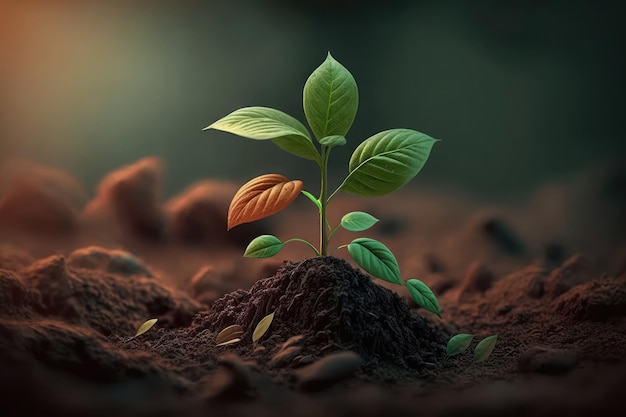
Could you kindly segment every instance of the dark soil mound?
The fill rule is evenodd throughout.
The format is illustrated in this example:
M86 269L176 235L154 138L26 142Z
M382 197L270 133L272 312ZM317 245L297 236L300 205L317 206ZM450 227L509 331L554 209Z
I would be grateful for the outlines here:
M210 311L196 316L194 327L203 329L208 328L216 332L232 324L240 324L245 330L240 350L250 345L251 336L258 322L266 315L275 312L274 319L267 333L258 343L269 346L278 346L291 337L301 335L303 347L298 358L307 357L312 360L338 350L350 350L359 354L363 359L362 369L366 376L379 380L398 380L432 375L445 346L445 336L422 317L411 311L404 299L393 292L374 283L370 277L350 266L346 261L332 257L317 257L297 263L287 263L273 276L259 281L248 291L238 290L217 300ZM254 356L259 364L271 364L276 351L257 347L253 352L239 352L247 356ZM297 360L290 363L291 367L298 365Z

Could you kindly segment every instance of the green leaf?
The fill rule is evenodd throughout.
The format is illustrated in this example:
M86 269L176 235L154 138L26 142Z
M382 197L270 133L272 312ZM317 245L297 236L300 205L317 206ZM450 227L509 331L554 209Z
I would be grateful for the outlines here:
M410 279L406 281L409 292L414 301L421 307L441 317L439 304L437 298L428 286L421 281L416 279Z
M352 155L349 164L349 175L340 187L343 191L362 196L381 196L393 192L407 183L422 169L430 154L432 147L438 140L417 131L406 129L393 129L378 133L362 142L356 149Z
M474 354L474 362L478 363L486 360L490 356L494 349L497 341L497 335L493 335L486 338L479 342L475 349Z
M236 110L202 130L214 129L238 135L247 138L257 140L270 140L279 147L286 151L301 157L320 162L321 158L305 126L295 118L281 111L272 108L262 107L247 107Z
M349 253L356 263L367 272L374 276L395 284L402 285L400 274L399 266L395 257L389 249L380 242L369 238L357 238L347 245Z
M355 118L358 106L358 90L355 79L349 71L328 53L326 60L314 71L305 83L303 94L303 105L306 118L313 132L318 140L327 136L336 135L346 136Z
M343 228L350 231L357 232L366 230L373 226L379 220L371 215L365 212L356 211L354 212L350 212L343 216L340 223Z
M472 341L475 335L469 334L457 334L448 340L446 351L448 356L453 356L459 354L463 352L468 348Z
M301 190L301 193L311 200L321 212L321 208L322 209L320 201L314 196L309 192L304 190Z
M321 157L318 151L315 147L310 139L305 139L301 136L287 136L271 140L277 146L285 151L305 159L316 161L319 164L321 164Z
M345 137L343 136L337 135L333 135L331 136L327 136L319 140L319 144L333 148L339 146L344 146L347 142Z
M245 257L258 258L265 258L273 256L277 254L281 250L284 245L279 239L272 235L261 235L251 241L247 247L244 254Z

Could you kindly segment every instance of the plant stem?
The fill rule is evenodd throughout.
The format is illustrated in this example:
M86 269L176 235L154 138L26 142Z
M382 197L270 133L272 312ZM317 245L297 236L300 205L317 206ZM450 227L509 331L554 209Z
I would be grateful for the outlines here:
M282 243L284 243L284 244L295 241L304 243L310 247L312 248L315 253L316 256L320 256L320 254L318 250L314 245L307 241L303 239L297 238L291 238Z
M328 163L328 157L330 149L326 146L322 146L321 153L322 164L320 165L321 173L321 182L320 187L321 187L319 200L320 204L320 248L319 252L322 257L327 255L328 238L327 235L327 218L326 220L327 212L327 205L328 201L327 197L328 189L327 167Z

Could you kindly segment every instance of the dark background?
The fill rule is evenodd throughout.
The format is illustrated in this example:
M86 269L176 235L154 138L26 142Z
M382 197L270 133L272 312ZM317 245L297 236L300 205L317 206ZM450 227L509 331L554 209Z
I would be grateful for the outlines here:
M305 187L313 191L318 187L315 165L279 150L272 145L201 129L236 108L253 105L276 107L304 121L301 98L303 84L329 51L354 74L360 90L360 108L345 148L332 154L333 173L337 183L344 177L350 152L365 138L381 130L397 127L414 128L441 139L414 185L439 184L490 197L508 196L528 192L545 182L569 177L610 158L626 154L623 138L624 90L623 12L619 1L393 1L155 1L3 1L0 13L1 52L0 141L2 158L22 157L67 170L91 188L108 171L147 155L160 155L167 165L166 190L168 196L200 177L228 178L244 181L257 174L275 172L314 182Z

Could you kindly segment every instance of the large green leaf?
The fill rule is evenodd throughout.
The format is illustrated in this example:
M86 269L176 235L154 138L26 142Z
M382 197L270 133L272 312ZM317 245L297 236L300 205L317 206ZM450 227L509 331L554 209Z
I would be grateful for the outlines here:
M367 272L374 276L396 284L402 285L400 274L399 266L395 257L389 249L380 242L369 238L356 238L347 247L350 254L354 261Z
M421 281L416 279L410 279L405 282L411 296L416 303L423 308L441 317L440 308L437 298L428 286Z
M328 53L326 60L314 71L305 83L303 94L303 105L305 114L310 127L318 140L327 136L336 135L346 136L355 118L358 106L358 90L355 79L349 71Z
M419 132L408 129L391 129L377 134L363 141L356 149L350 159L348 176L341 186L341 190L354 194L364 196L381 196L392 192L403 186L417 174L424 165L430 154L432 147L438 140Z
M237 110L211 124L202 130L214 129L238 135L247 138L257 140L270 140L282 149L298 156L315 161L320 161L320 157L305 126L295 118L281 111L272 108L262 107L246 107Z

